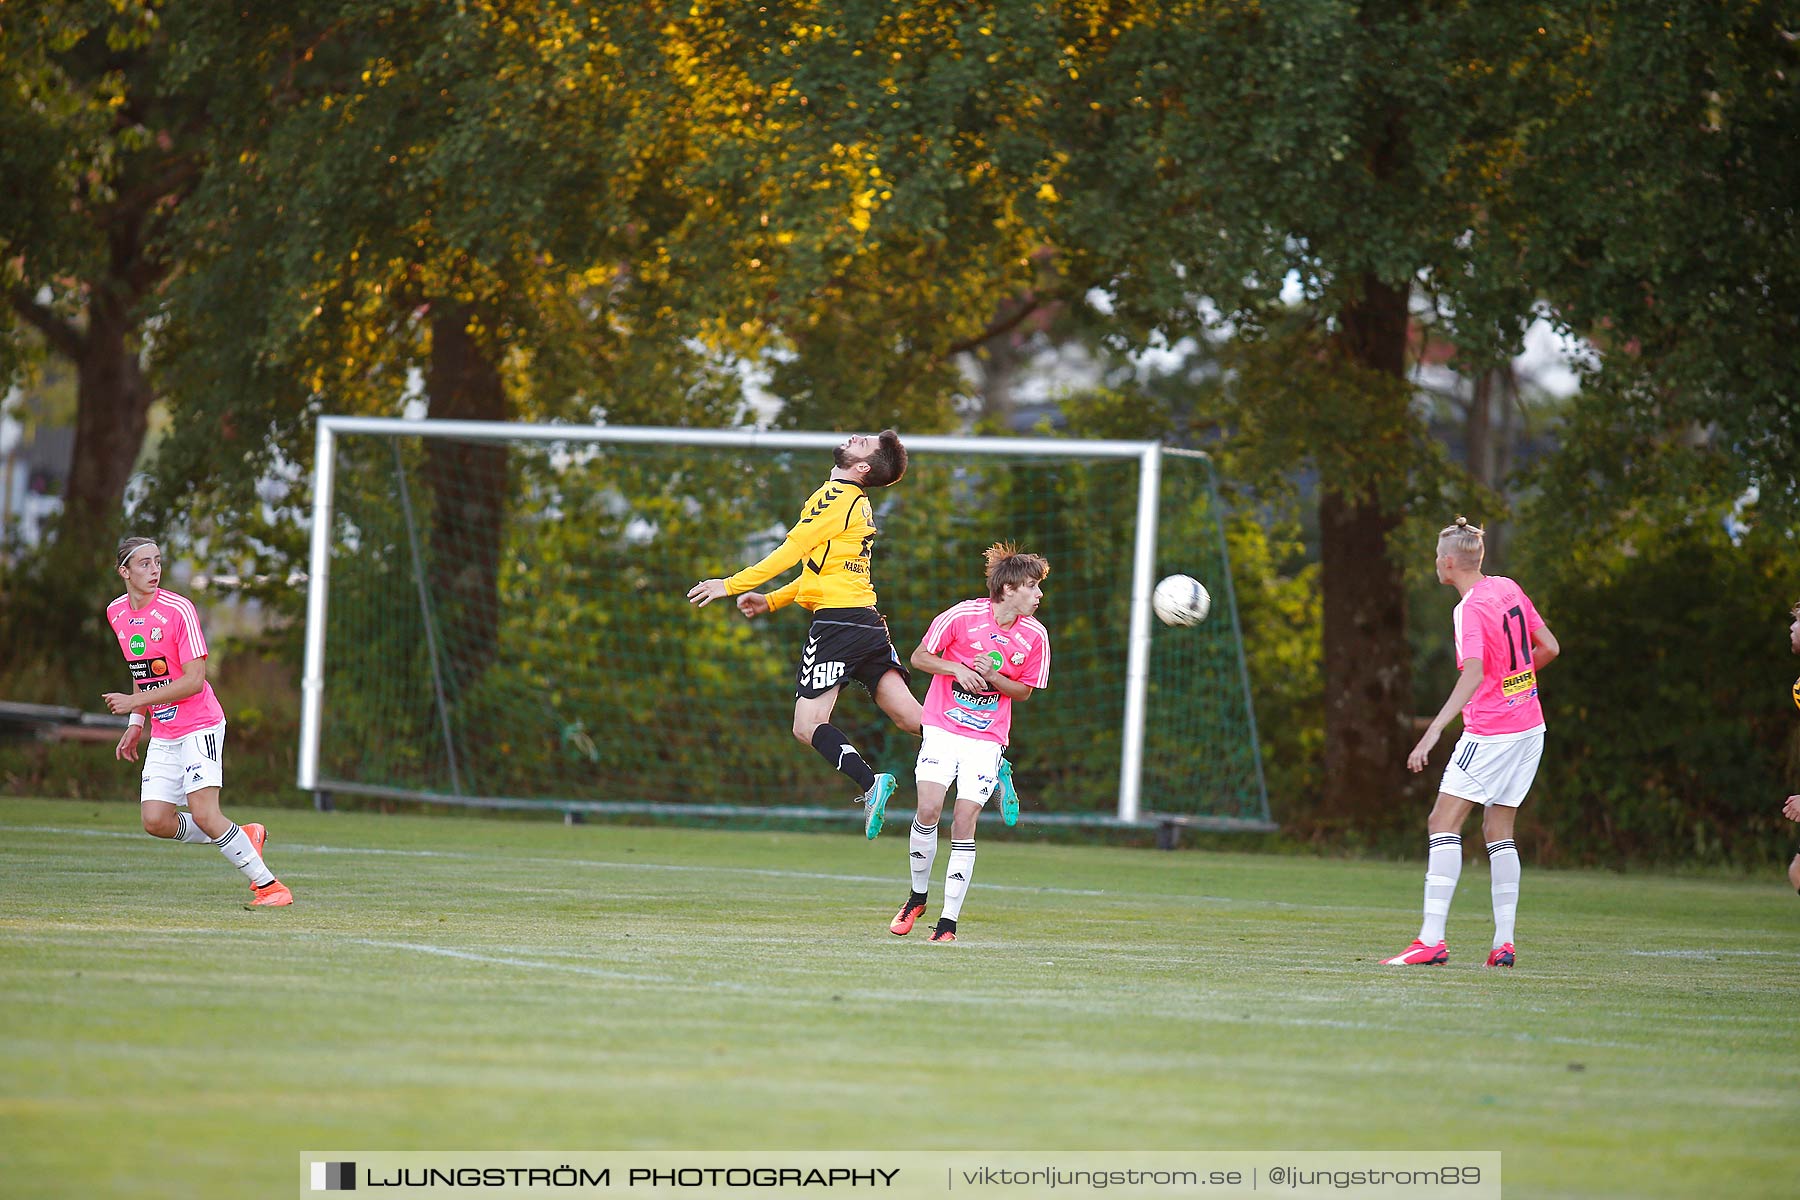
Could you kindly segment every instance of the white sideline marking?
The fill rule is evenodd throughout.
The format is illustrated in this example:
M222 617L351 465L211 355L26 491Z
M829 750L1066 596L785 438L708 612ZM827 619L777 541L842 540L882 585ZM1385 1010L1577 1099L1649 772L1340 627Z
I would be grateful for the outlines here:
M1635 950L1626 951L1629 955L1664 958L1705 960L1728 956L1800 958L1800 952L1750 949L1713 949L1705 950L1689 949Z
M616 861L383 848L317 845L283 842L278 844L277 853L292 851L326 854L364 855L488 862L507 861L533 864L649 871L735 874L772 878L892 885L892 875L869 876L761 868ZM1387 913L1410 910L1408 905L1331 905L1272 900L1251 900L1235 897L1205 894L1192 895L991 883L981 885L984 891L1055 895L1233 905L1276 910ZM33 826L0 825L0 832L39 833L125 839L147 842L157 841L140 832Z
M493 862L502 861L571 867L712 874L720 873L789 879L891 884L893 875L868 876L777 869L602 860L368 847L349 847L280 842L277 848L279 853L300 852ZM0 825L0 831L114 838L147 842L160 841L138 832L72 829L53 827ZM1121 897L1138 893L1025 885L983 884L985 890L1101 897ZM1191 897L1228 903L1228 897Z
M362 938L349 938L342 941L352 944L376 948L402 950L469 961L500 965L562 971L598 977L653 983L673 983L673 979L667 976L638 974L538 960L486 954L416 943L382 941Z

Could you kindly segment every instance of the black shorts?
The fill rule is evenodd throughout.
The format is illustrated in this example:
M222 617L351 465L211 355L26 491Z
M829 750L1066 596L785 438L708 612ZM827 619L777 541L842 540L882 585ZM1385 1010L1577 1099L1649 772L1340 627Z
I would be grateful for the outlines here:
M815 611L797 669L797 698L816 698L837 687L847 678L857 680L873 696L884 674L896 670L907 683L911 677L894 649L885 619L872 607L819 609Z

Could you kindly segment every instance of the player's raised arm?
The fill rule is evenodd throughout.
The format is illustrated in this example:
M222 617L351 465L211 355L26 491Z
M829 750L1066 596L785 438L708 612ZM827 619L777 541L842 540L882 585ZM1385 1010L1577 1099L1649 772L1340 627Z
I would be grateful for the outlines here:
M729 595L725 580L721 578L702 579L687 591L687 599L697 607L704 607L714 600L722 599Z
M801 518L788 532L781 543L767 556L724 581L728 594L750 590L796 566L810 553L842 532L855 505L865 495L862 487L846 481L832 480L818 489L803 508Z

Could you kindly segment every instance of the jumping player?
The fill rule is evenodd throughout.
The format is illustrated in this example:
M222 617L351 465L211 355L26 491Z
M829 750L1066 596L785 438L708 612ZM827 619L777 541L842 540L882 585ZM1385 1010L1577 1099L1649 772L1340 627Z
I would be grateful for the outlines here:
M148 711L150 734L141 781L140 806L143 828L154 837L214 845L248 879L252 894L246 908L292 905L292 892L275 878L260 857L267 830L260 824L237 825L222 814L219 803L225 723L223 711L207 679L207 645L192 602L159 586L163 561L154 540L131 536L119 544L116 567L128 591L109 604L106 615L135 683L131 693L104 693L103 699L111 713L130 714L130 721L115 750L116 759L136 761Z
M1404 952L1383 961L1385 965L1435 965L1449 961L1444 928L1462 865L1461 827L1476 804L1484 807L1483 831L1490 862L1495 930L1487 966L1511 968L1515 963L1514 927L1521 868L1513 835L1515 817L1532 784L1541 757L1545 729L1536 674L1559 654L1559 644L1521 588L1509 578L1483 575L1484 533L1461 516L1438 534L1436 564L1438 582L1456 588L1461 597L1453 613L1456 655L1461 677L1442 708L1409 755L1408 768L1423 771L1433 746L1459 709L1465 726L1446 769L1428 824L1429 846L1422 930Z
M964 601L937 615L911 658L912 665L932 675L923 711L924 739L916 765L918 803L909 843L910 893L888 928L894 935L907 935L925 910L937 841L937 825L951 783L958 784L942 914L929 940L936 943L955 942L958 918L973 874L977 820L1000 778L1003 751L1009 740L1013 705L1048 684L1051 653L1047 628L1035 618L1050 564L1042 557L1001 542L984 551L988 597Z
M860 682L894 723L908 733L920 733L920 706L907 687L909 676L894 650L885 619L877 610L870 572L872 546L877 533L867 491L898 483L907 469L907 453L896 431L889 429L877 435L853 435L835 449L833 474L803 505L800 517L781 544L764 559L726 579L700 580L686 595L698 607L734 594L745 618L755 618L796 602L813 615L799 663L792 732L797 740L816 749L825 761L856 784L865 810L865 834L872 840L881 829L886 804L897 786L892 774L875 772L831 720L840 689L846 678ZM799 563L799 578L769 594L749 590Z

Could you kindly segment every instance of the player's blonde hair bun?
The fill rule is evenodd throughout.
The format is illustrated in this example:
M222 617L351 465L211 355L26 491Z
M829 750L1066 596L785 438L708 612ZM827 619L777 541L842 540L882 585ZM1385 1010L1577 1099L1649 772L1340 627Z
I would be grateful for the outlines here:
M1470 523L1466 517L1458 515L1453 523L1440 531L1438 541L1440 554L1446 554L1454 558L1460 566L1466 569L1479 568L1485 551L1485 529Z

